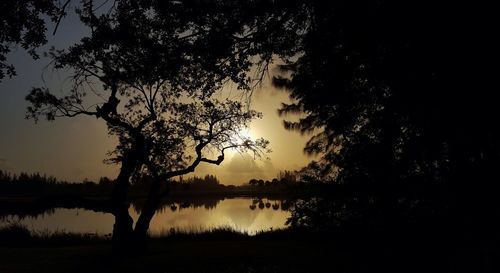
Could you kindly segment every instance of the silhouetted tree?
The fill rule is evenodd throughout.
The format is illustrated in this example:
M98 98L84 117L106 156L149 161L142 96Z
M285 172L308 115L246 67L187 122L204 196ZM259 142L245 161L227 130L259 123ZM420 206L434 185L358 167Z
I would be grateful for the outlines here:
M325 162L312 161L305 167L296 172L297 180L301 182L311 183L324 182L326 183L334 181L336 177L334 172L331 171L331 168L324 166Z
M498 176L494 167L499 161L500 127L497 122L498 108L488 83L491 73L481 61L489 58L488 43L482 43L487 27L479 18L473 16L477 10L471 5L466 6L420 2L384 1L302 1L302 8L289 13L296 23L305 26L293 47L296 51L280 54L285 62L280 67L283 74L274 79L274 84L289 91L295 103L283 105L280 111L282 115L300 113L304 115L296 122L285 122L285 128L312 135L305 148L305 153L321 155L321 173L333 175L336 183L356 185L355 191L371 190L376 197L375 204L388 212L398 205L398 199L410 191L418 194L410 198L425 199L433 195L442 197L457 194L462 197L448 198L449 203L471 197L477 207L494 209L491 178ZM464 210L472 204L449 204Z
M91 8L80 11L81 21L90 28L92 34L66 50L52 50L50 54L56 69L70 68L73 73L73 85L66 96L55 96L45 88L34 88L26 98L31 104L27 111L27 117L37 120L41 116L51 121L58 117L92 116L105 121L109 129L109 133L118 137L120 143L112 153L109 161L122 165L116 179L112 198L115 221L113 232L113 242L117 250L124 250L134 242L143 243L160 198L162 185L174 177L193 172L201 162L218 165L223 161L226 149L236 149L260 154L268 143L262 139L254 141L241 136L239 132L253 119L259 117L259 113L246 109L241 102L215 99L224 83L234 81L240 89L248 90L252 80L246 77L246 71L253 65L248 59L248 44L239 42L241 34L244 30L236 14L227 18L218 15L220 6L215 5L216 10L202 9L195 3L186 3L155 1L118 1L114 12L96 15ZM147 175L152 178L148 198L133 230L133 222L128 212L127 194L131 178ZM95 88L94 81L102 83L102 88ZM96 99L103 99L103 102L95 104Z
M277 179L283 183L287 183L287 184L291 183L295 183L297 179L296 178L296 174L292 171L287 170L283 171L280 171L278 174L278 175Z
M112 183L113 181L107 177L100 177L99 182L98 181L99 185L107 185Z
M7 55L11 52L12 48L19 45L24 49L35 59L39 58L38 54L34 50L47 42L46 35L46 26L43 17L46 16L53 22L57 21L59 17L64 15L61 5L58 0L30 0L24 1L10 0L0 1L0 81L6 76L11 77L17 74L13 65L7 63Z
M247 183L251 186L256 186L258 184L258 180L256 179L252 179Z
M265 185L264 180L260 179L257 181L257 185L260 187L263 187Z
M216 176L212 175L207 175L204 177L200 177L194 176L186 179L181 183L187 184L190 190L199 190L203 191L204 190L211 189L213 190L219 188L217 189L222 189L224 186L219 183L219 181Z
M47 43L47 39L46 35L47 29L47 23L54 23L52 34L56 34L57 29L62 20L67 14L67 9L72 0L28 0L24 1L8 0L0 2L0 29L3 29L0 33L0 82L6 76L11 77L16 75L15 67L7 62L7 56L16 46L20 46L29 53L33 59L38 59L39 55L36 51L37 48ZM93 7L94 0L73 0L74 3L84 7ZM98 5L102 6L102 2Z

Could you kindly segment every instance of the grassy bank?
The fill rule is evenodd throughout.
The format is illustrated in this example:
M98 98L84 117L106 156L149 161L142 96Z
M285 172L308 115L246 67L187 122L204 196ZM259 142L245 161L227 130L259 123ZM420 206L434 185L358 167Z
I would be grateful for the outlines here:
M118 257L112 255L110 238L106 237L57 232L53 233L34 233L20 225L10 225L0 229L0 272L163 272L307 272L312 266L317 269L326 262L331 265L330 252L323 251L325 243L320 240L305 240L299 231L283 230L256 234L252 236L227 228L220 228L206 231L186 230L173 230L151 238L147 253L137 257Z
M458 238L445 239L425 233L405 234L399 237L367 230L338 230L327 233L318 233L295 229L281 230L259 233L253 236L226 228L203 231L190 231L176 230L151 238L147 252L140 256L112 256L110 238L78 234L58 233L47 234L31 233L22 227L12 226L0 230L0 272L171 272L344 272L498 272L497 262L500 258L498 239L485 242L473 242ZM6 244L10 239L10 243L24 241L24 244Z
M321 240L325 238L325 234L313 233L300 229L280 229L272 231L264 231L251 235L245 232L236 230L231 227L219 227L210 229L173 229L167 230L159 234L151 235L149 240L153 245L156 244L176 242L201 241L222 241L245 240L277 240L296 239ZM84 234L61 231L50 232L48 231L30 231L27 227L17 223L13 223L0 227L0 247L14 247L18 248L25 247L61 247L86 245L107 244L111 244L111 237L107 235L102 235L91 233Z

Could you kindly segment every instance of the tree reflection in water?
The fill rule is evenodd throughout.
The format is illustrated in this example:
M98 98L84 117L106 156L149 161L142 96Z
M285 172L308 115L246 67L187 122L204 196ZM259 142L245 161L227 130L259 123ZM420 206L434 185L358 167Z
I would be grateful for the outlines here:
M151 234L159 234L171 228L183 230L203 230L222 227L228 227L236 230L253 234L259 231L273 229L286 228L286 221L290 215L289 208L292 201L275 199L259 198L178 198L174 199L166 199L152 220L151 229ZM110 233L112 224L112 216L109 212L83 208L61 208L53 207L42 210L31 211L28 207L22 208L18 207L10 212L2 210L0 221L0 226L15 222L22 224L35 231L49 231L64 230L68 232L95 233L103 235ZM132 217L139 217L142 200L137 200L131 203L129 210Z

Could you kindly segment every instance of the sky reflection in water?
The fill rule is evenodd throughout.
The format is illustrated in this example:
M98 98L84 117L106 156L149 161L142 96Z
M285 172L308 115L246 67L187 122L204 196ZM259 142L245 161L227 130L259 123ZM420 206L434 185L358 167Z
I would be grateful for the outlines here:
M291 212L281 209L280 201L262 199L264 204L269 203L275 206L260 208L258 203L253 211L250 207L253 203L249 198L222 199L215 207L206 208L202 206L194 207L181 207L178 203L173 207L167 206L160 209L151 221L150 234L158 234L170 231L171 228L182 230L203 230L220 227L230 227L236 230L254 234L259 231L265 230L285 228L285 223ZM0 220L0 226L10 222L18 222L37 232L49 232L60 231L82 233L96 233L102 235L111 234L114 221L112 214L79 209L68 209L58 208L49 213L35 217L28 217L21 219L15 216ZM131 205L130 212L135 221L139 215Z

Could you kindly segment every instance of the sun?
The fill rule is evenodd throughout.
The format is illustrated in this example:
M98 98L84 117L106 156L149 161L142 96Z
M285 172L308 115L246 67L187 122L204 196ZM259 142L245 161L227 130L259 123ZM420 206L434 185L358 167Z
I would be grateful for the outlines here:
M242 143L247 140L255 140L257 137L256 132L253 128L249 127L242 127L241 129L234 133L233 138L234 143ZM231 157L238 153L238 149L231 149L227 151L228 153L229 158L233 158Z
M252 139L252 134L250 129L246 127L244 128L242 128L238 133L238 137L244 139Z

